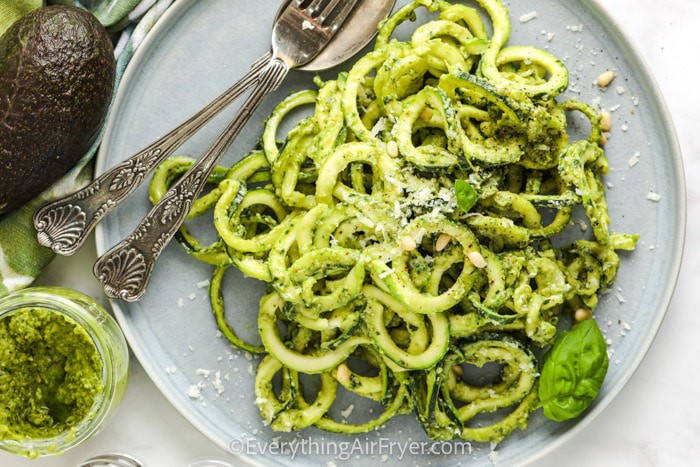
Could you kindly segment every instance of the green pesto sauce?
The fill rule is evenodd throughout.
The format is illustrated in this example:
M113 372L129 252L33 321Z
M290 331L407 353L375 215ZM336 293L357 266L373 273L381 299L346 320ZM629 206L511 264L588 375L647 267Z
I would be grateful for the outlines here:
M102 371L103 364L94 342L85 330L73 320L61 314L45 308L24 308L0 320L0 410L0 440L46 439L71 432L89 413L93 405L103 392Z

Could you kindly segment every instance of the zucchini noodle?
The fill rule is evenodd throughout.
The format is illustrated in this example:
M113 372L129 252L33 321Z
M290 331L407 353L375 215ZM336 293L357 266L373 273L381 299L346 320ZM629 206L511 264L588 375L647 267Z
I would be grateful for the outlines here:
M638 236L611 232L602 177L609 169L601 144L601 116L584 102L555 100L568 86L568 73L562 61L542 50L527 46L506 46L511 29L507 9L497 0L476 0L492 26L488 30L478 9L442 0L415 0L400 9L380 26L375 48L334 80L315 80L319 90L295 92L280 103L266 122L259 147L230 168L218 167L209 180L213 189L194 203L190 218L212 210L219 240L203 246L184 226L176 238L191 256L216 266L210 290L215 320L233 346L263 355L255 380L256 403L265 422L278 431L299 430L309 426L340 433L361 433L377 428L397 414L414 413L430 438L499 442L516 428L525 428L530 413L538 407L538 349L551 345L559 318L580 308L595 309L600 291L611 286L620 263L616 250L633 250ZM221 280L230 266L270 284L260 302L258 328L262 346L243 341L225 319ZM330 410L340 389L382 405L373 420L357 423L332 418ZM158 202L170 185L192 165L192 159L174 156L159 167L150 185L151 202ZM585 238L568 241L561 234L578 206L592 225ZM591 122L589 139L571 142L567 133L567 113L578 111ZM434 19L416 28L408 42L394 39L394 29L407 20L415 20L417 8L427 9ZM301 106L314 106L314 114L299 121L280 143L279 126ZM457 179L467 181L477 194L475 204L464 211L454 190ZM499 373L479 383L467 375L489 365ZM313 376L320 381L313 401L303 383Z

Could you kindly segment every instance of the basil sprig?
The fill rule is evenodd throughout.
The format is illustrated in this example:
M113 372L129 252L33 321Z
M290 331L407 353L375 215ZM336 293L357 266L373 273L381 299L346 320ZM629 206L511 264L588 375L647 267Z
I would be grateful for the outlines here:
M562 332L555 341L545 360L541 373L538 393L545 416L556 421L563 421L577 417L588 407L597 396L605 378L609 363L605 340L595 320L589 319L574 326L571 330Z
M469 212L472 207L476 204L478 197L477 193L473 186L466 181L465 180L457 179L455 183L455 191L456 195L457 203L465 212Z

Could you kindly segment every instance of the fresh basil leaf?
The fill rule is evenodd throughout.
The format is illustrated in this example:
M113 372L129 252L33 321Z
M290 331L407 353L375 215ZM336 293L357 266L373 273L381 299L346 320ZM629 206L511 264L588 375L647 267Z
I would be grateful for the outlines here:
M465 212L469 212L476 203L478 198L478 196L476 191L471 184L464 180L458 179L455 183L455 188L457 203Z
M574 326L571 330L560 333L546 357L541 372L538 393L545 416L556 421L563 421L577 417L587 408L598 395L608 369L609 361L604 337L594 319L588 319Z

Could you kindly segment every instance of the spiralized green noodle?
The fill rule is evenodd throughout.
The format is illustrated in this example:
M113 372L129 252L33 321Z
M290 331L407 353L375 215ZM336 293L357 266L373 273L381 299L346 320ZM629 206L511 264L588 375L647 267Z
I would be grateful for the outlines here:
M601 145L600 115L588 105L572 100L559 103L555 99L568 86L568 73L562 61L537 47L506 46L511 28L507 11L498 0L477 0L493 25L490 37L477 9L440 0L416 0L400 9L381 25L375 48L334 81L316 81L320 90L295 92L279 104L266 123L259 148L228 169L219 166L210 179L215 188L192 206L191 218L213 208L218 241L204 247L184 227L177 238L192 256L216 266L210 291L216 321L233 346L264 355L256 376L256 402L265 421L275 430L288 431L313 426L333 432L359 433L375 429L397 414L413 411L431 438L497 442L524 425L537 404L538 363L531 349L552 344L559 316L583 307L594 310L599 290L610 287L620 264L616 250L633 250L637 237L610 232L602 177L609 167ZM221 284L226 270L233 265L247 275L269 283L268 293L261 299L258 324L262 347L243 341L225 320ZM374 420L357 424L332 419L329 411L341 387L384 407ZM151 183L151 200L156 203L174 181L191 166L193 160L177 156L161 164ZM570 223L576 206L581 206L591 223L591 236L555 248L553 241ZM413 18L418 7L434 13L435 19L416 28L409 42L391 38L396 26ZM590 139L570 143L566 112L579 111L591 121ZM298 122L281 144L276 140L279 126L296 108L315 104L313 115ZM501 374L486 384L469 383L460 374L496 362ZM476 204L466 212L457 205L455 180L466 180L477 193ZM301 374L320 374L320 388L314 401L306 399ZM281 373L282 389L276 392L271 381ZM474 422L475 417L492 413L492 417Z

